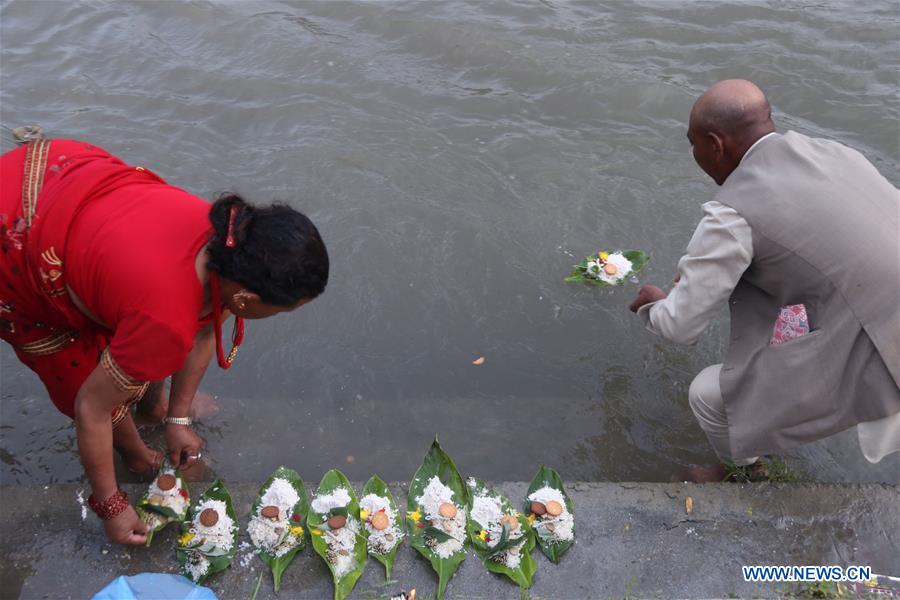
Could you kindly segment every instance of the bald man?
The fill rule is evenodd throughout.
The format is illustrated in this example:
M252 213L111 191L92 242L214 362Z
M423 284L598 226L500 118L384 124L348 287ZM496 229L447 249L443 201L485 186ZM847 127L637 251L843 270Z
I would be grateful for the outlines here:
M630 308L642 318L649 330L677 343L693 344L726 302L731 311L731 334L725 362L705 368L691 383L688 403L720 459L742 465L754 464L758 456L816 440L857 425L862 454L873 463L900 447L900 193L859 153L838 143L794 133L776 134L768 100L757 86L746 80L726 80L715 84L697 100L691 112L687 136L697 165L721 187L714 200L703 205L704 215L678 265L676 284L668 295L655 286L642 286ZM724 465L692 471L695 480L723 479Z

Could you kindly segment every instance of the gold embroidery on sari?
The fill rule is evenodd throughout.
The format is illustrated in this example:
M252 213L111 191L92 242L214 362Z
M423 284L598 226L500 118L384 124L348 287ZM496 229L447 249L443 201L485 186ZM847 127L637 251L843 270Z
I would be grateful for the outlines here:
M51 297L57 297L66 293L65 286L60 280L63 275L63 262L56 252L55 247L51 246L49 249L41 253L41 259L47 266L47 270L42 266L39 270L46 292Z
M149 382L141 382L131 377L120 368L112 357L108 347L102 351L100 363L106 372L113 380L116 386L122 391L130 394L131 399L136 400L140 398L144 393L149 385Z
M22 192L22 200L23 216L26 223L26 227L30 228L36 209L37 199L42 186L50 148L50 141L45 139L39 139L28 143L26 153Z
M55 353L63 349L76 341L79 336L79 332L75 330L68 330L53 334L35 341L15 346L19 351L26 354L34 356L43 356Z

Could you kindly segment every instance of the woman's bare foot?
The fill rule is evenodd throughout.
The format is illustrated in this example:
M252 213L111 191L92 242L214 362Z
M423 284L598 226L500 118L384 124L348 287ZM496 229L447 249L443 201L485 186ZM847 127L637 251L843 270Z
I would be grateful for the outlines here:
M145 447L143 451L136 455L126 455L122 453L127 469L131 472L136 474L142 479L152 479L160 469L163 459L163 455L161 452Z
M216 415L219 411L219 405L213 396L204 392L198 391L193 398L191 408L191 419L203 421L202 420Z
M138 410L135 416L135 422L138 427L152 427L161 425L168 413L168 392L162 394L162 397L158 400L150 411L145 413ZM198 391L193 398L189 415L193 421L201 421L218 413L219 407L215 399L209 394Z

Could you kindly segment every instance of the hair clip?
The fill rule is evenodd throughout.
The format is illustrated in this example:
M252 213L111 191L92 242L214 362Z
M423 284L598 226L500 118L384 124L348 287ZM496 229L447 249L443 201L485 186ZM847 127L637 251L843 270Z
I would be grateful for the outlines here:
M227 235L225 243L226 247L231 248L235 248L234 231L234 222L236 214L238 207L234 204L230 209L230 213L227 232Z

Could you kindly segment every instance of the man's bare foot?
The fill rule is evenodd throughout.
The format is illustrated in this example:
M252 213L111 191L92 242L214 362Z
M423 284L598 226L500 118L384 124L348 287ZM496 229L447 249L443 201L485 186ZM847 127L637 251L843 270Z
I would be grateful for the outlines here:
M728 474L726 466L721 463L711 465L697 465L677 471L673 474L671 481L676 482L681 482L685 481L698 483L719 482L724 481Z
M152 479L160 469L163 459L163 455L161 452L145 447L144 451L140 455L130 456L123 456L127 469L131 472L136 474L142 479Z
M151 411L144 413L137 411L134 418L135 424L139 427L152 427L161 425L168 412L168 393L164 392ZM191 420L201 421L218 413L219 409L218 403L211 395L204 392L197 392L192 401L190 413Z

